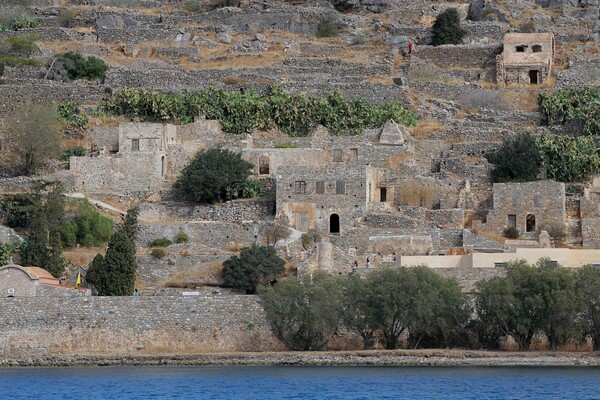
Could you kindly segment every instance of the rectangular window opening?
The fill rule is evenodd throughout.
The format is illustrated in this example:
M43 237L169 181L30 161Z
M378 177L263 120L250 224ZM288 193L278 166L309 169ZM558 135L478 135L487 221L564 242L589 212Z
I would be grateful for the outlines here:
M306 192L306 182L304 181L296 181L295 184L295 194L305 194Z
M132 139L132 151L140 151L140 140L138 139Z
M345 181L336 181L336 194L344 194L346 193L345 188Z
M316 184L316 194L324 194L325 192L325 185L324 181L317 181Z

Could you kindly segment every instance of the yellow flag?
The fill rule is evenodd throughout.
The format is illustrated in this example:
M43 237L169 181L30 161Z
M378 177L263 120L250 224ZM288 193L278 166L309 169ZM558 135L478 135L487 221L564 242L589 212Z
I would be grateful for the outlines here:
M77 279L76 278L75 288L78 288L81 284L81 274L82 273L78 272Z

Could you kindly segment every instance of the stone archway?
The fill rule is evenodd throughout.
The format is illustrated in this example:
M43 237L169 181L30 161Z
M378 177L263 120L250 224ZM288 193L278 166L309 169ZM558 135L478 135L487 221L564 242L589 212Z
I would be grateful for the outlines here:
M527 214L526 219L526 232L535 232L536 228L536 224L535 215L533 214Z

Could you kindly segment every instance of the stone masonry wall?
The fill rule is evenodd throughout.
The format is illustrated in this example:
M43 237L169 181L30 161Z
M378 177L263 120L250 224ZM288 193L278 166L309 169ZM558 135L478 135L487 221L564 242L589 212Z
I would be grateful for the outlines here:
M20 357L38 355L71 354L85 355L120 354L152 354L158 351L165 353L282 350L283 346L271 334L262 309L255 296L131 297L56 298L58 297L0 299L0 357Z

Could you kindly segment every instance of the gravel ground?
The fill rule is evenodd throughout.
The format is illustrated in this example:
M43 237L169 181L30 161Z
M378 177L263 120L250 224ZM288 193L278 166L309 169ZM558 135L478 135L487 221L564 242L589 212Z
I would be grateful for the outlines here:
M100 366L119 365L289 365L306 366L310 365L329 366L596 366L600 366L600 353L594 352L501 352L450 350L396 350L392 351L314 352L283 352L192 354L180 355L171 354L153 355L73 355L45 356L17 359L0 359L0 367L31 366L85 366L96 365Z

